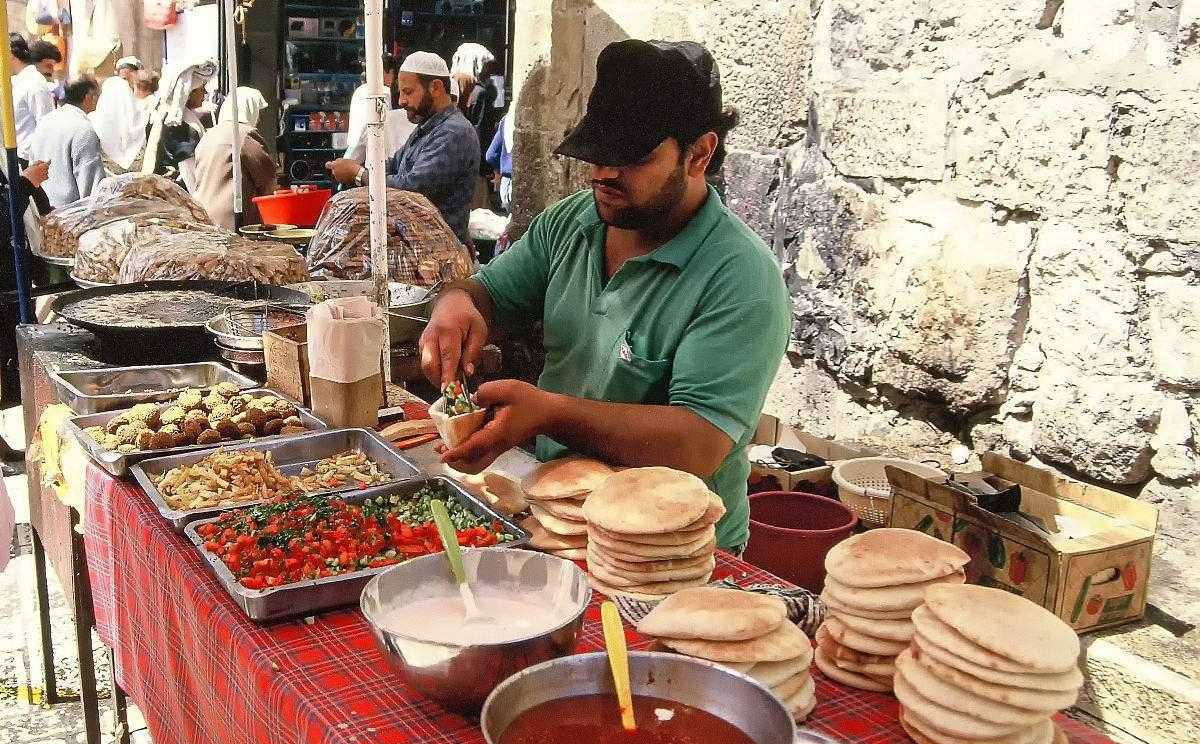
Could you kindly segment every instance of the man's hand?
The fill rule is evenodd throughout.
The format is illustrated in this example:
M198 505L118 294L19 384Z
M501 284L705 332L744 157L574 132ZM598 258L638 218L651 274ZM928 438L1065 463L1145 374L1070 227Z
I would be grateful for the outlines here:
M341 158L326 163L326 167L330 172L333 178L340 183L345 184L353 184L363 166L353 160Z
M440 389L457 378L460 367L468 376L474 373L475 365L488 336L486 321L469 294L463 289L450 289L443 293L437 300L430 320L419 341L422 369L428 380Z
M29 166L22 172L22 176L26 178L35 188L39 188L49 178L49 170L50 164L46 161L36 161Z
M537 435L546 431L552 419L556 396L529 384L514 380L502 380L482 384L473 398L477 406L490 408L491 417L485 425L464 442L442 454L442 461L458 471L471 474L480 472L508 450Z

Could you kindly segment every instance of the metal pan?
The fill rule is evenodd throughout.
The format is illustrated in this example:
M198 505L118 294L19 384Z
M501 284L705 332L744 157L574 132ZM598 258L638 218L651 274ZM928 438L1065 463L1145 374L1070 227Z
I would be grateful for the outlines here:
M69 268L73 268L75 264L75 256L67 257L46 255L42 253L31 250L31 254L36 258L48 264L61 267Z
M363 429L339 429L290 436L272 441L260 440L235 443L220 448L226 451L252 450L270 452L278 469L288 475L298 475L302 469L332 455L351 450L363 452L382 469L392 474L394 481L359 490L355 484L326 490L330 492L353 491L361 496L375 495L397 483L424 479L420 469L373 432ZM170 506L154 484L154 478L174 468L193 464L212 454L212 449L148 459L132 466L131 473L164 518L171 522L180 533L189 522L214 516L231 509L251 506L263 502L251 501L231 505L179 510Z
M92 289L113 286L117 283L111 282L101 282L79 278L73 272L69 275L71 280L81 288L86 289Z
M124 454L104 449L83 432L88 427L106 424L111 419L126 412L129 409L123 409L72 417L66 423L68 431L76 437L84 449L95 463L114 476L123 478L131 464L153 458L182 453L209 450L241 443L240 441L207 445L189 445L159 450L140 451ZM299 418L308 430L325 430L329 427L307 409L297 406ZM286 396L270 389L257 389L242 392L258 397L270 395L289 400ZM271 441L282 438L282 434L253 440L257 442Z
M311 614L344 606L358 604L363 587L376 575L390 567L367 569L343 575L299 582L272 589L252 590L242 586L218 557L203 548L204 541L195 531L202 525L215 521L216 517L192 522L186 526L184 533L208 562L234 601L255 621L272 621ZM376 495L392 495L411 496L428 482L443 482L460 504L486 520L500 522L508 533L517 536L517 540L496 547L503 549L524 547L531 537L510 519L501 515L449 479L440 476L423 480L391 485ZM344 497L348 503L361 503L367 496L354 493Z
M115 367L54 372L50 376L60 400L79 414L89 414L129 408L138 403L168 401L187 388L211 388L223 382L232 382L241 390L257 389L261 384L214 361L187 364Z

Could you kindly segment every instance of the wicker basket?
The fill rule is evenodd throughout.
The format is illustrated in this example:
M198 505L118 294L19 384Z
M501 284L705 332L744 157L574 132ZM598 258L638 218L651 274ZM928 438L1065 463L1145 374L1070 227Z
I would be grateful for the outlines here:
M885 466L893 466L926 478L942 478L946 474L938 468L915 462L896 458L878 457L868 457L846 460L834 466L832 477L837 487L840 500L858 515L861 522L868 528L887 526L890 522L893 489L886 476Z

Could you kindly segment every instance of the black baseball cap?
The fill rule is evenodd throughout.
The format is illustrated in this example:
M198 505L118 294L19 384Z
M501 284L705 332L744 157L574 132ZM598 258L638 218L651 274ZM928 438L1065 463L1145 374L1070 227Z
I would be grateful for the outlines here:
M597 59L597 76L584 117L556 149L555 153L598 165L621 166L639 162L668 137L676 136L689 141L717 127L722 109L721 87L718 68L710 53L696 42L645 41L632 39L608 44Z

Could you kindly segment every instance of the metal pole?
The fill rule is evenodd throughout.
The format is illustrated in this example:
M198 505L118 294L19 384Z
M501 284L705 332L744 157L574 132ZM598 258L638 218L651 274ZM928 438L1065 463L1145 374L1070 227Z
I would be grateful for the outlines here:
M232 154L234 228L242 227L244 210L243 199L243 177L241 159L240 119L237 102L239 80L238 71L238 59L236 38L235 5L234 0L223 0L225 54L227 67L227 78L229 87L228 99L233 121Z
M6 153L9 207L14 274L18 299L21 324L31 323L33 316L30 300L30 286L24 263L26 240L24 225L24 215L26 200L22 197L20 181L20 166L18 161L9 55L0 52L0 126ZM7 3L0 3L0 27L8 28Z
M382 57L383 53L383 0L364 0L365 45L368 97L372 104L365 131L366 141L366 167L368 171L368 197L372 277L374 282L374 299L386 315L390 303L388 288L386 178L384 144L384 120L389 107L390 99L383 85ZM383 333L383 354L382 367L385 384L391 380L390 334L388 325L385 321Z

